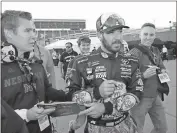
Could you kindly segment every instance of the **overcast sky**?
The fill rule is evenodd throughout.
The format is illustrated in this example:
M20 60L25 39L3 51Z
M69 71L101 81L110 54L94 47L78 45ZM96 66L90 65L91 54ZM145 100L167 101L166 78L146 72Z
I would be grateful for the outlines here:
M21 10L28 11L32 13L34 19L85 19L86 21L86 29L92 30L91 29L95 30L96 28L95 24L97 19L102 13L107 12L113 12L117 13L125 19L126 25L130 26L132 28L140 28L142 24L146 22L150 22L155 23L157 27L168 27L169 25L169 21L176 21L176 3L174 2L2 2L2 11L10 9L17 10Z

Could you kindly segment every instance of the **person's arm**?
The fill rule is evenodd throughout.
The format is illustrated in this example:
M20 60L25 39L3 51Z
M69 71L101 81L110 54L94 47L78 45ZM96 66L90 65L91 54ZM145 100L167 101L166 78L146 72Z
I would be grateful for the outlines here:
M53 88L51 84L50 84L45 71L43 67L44 78L45 92L46 96L45 94L47 100L58 101L66 101L66 95L64 91L62 90L58 90Z
M67 100L70 101L72 100L73 93L75 93L77 91L81 90L82 83L82 79L79 68L78 67L77 60L73 60L72 65L70 63L70 67L69 69L71 70L67 71L67 75L66 80L67 87L69 90L67 94Z
M1 99L1 131L4 133L11 133L13 130L13 132L24 133L29 133L27 127L26 128L26 123L22 120L18 114L16 113L15 112L5 101Z
M55 70L53 60L51 55L49 51L46 49L46 53L48 58L46 67L47 71L47 73L48 71L50 75L49 78L50 82L51 82L53 87L56 88L56 81L55 77L56 79L55 74Z
M75 60L76 59L74 59L70 61L68 65L66 74L65 79L69 78L67 77L70 76L70 72L72 69L73 64Z
M63 71L63 66L64 64L63 65L64 61L63 53L60 57L60 59L58 64L60 73L63 79L64 74Z
M143 92L144 86L142 78L142 73L140 71L138 62L136 63L132 62L132 74L131 79L132 80L128 81L128 88L127 86L128 92L133 94L140 100L142 96Z

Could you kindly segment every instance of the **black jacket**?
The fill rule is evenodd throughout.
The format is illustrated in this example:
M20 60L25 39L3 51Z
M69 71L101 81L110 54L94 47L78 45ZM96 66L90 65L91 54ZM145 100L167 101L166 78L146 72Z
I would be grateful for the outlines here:
M20 69L20 68L17 62L13 62L11 63L1 64L1 93L3 100L5 100L14 110L17 109L29 109L33 107L37 102L37 100L47 102L50 100L55 101L65 101L65 93L61 90L57 90L52 88L52 86L49 82L45 71L42 65L37 63L33 63L29 66L31 67L35 77L35 82L33 83L35 87L35 89L32 88L27 81L26 77ZM27 123L27 127L28 127L30 133L50 133L51 131L50 127L45 129L43 132L40 132L38 121L31 121Z
M5 101L1 99L1 132L4 133L29 133L28 130L28 128L26 126L25 121L22 120L18 114L16 114L16 113Z

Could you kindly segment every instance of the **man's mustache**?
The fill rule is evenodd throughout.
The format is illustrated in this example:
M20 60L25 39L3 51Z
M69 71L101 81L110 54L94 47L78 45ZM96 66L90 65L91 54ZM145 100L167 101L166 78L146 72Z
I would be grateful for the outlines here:
M122 41L120 40L116 40L111 44L122 44Z

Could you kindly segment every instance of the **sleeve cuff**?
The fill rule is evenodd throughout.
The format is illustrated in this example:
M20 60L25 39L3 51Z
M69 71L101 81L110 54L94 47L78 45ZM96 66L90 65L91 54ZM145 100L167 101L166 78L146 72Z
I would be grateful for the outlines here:
M113 104L110 102L106 102L104 103L105 109L105 113L103 114L109 114L107 115L112 114L113 110Z
M144 82L145 79L143 73L141 73L141 78Z
M15 110L14 110L21 118L27 122L31 121L27 119L27 109L17 109Z

